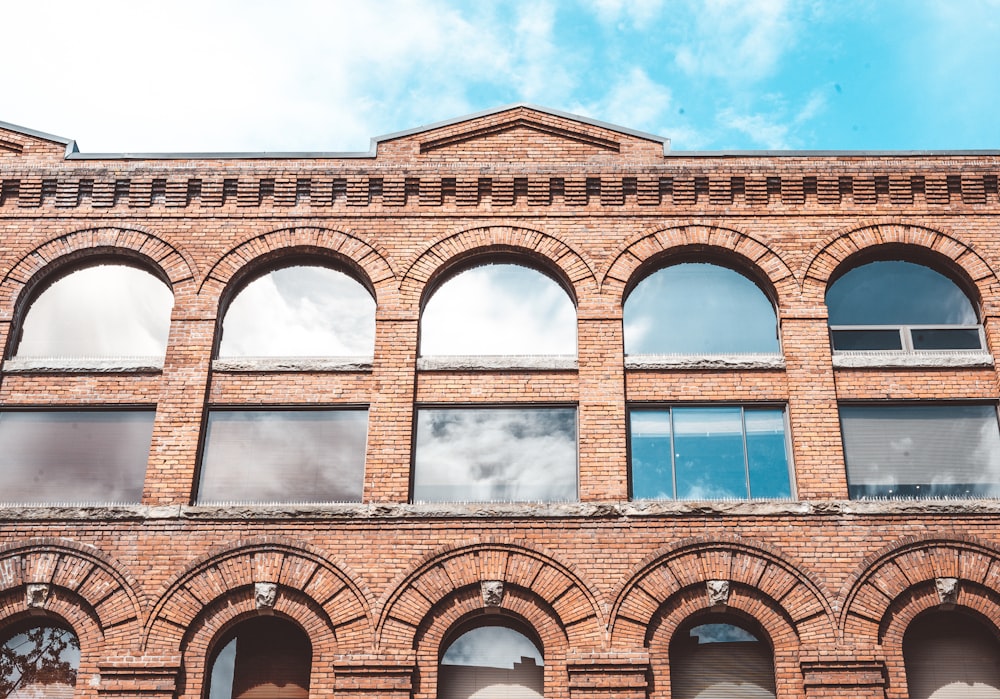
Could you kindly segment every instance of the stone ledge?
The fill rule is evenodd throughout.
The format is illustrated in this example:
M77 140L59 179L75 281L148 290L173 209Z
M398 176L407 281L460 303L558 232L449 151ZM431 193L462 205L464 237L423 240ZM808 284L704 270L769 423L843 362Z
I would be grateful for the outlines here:
M54 358L40 357L38 358L13 358L5 360L2 367L3 373L158 373L163 370L164 357L83 358Z
M247 357L236 359L215 359L212 363L212 371L223 372L352 372L371 371L373 364L373 357Z
M625 369L673 369L677 370L700 369L724 369L741 370L764 369L784 369L786 365L783 355L778 354L710 354L706 355L684 354L641 354L625 356Z
M991 367L995 364L989 352L979 351L932 351L914 352L882 351L846 352L842 351L833 353L833 368L918 368Z
M567 355L457 355L453 356L433 355L417 358L417 369L423 371L441 371L510 370L515 369L538 370L578 370L578 361L575 356Z

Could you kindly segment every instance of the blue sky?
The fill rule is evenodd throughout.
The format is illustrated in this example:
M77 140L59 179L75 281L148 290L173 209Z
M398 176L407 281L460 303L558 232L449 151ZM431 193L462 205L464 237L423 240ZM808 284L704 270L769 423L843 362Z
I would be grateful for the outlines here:
M5 3L0 60L8 75L0 95L0 120L76 139L84 152L175 151L366 151L372 137L522 100L670 137L674 150L769 149L1000 149L1000 0L585 0L558 2L551 0L345 0L272 2L268 0L137 2L38 1Z

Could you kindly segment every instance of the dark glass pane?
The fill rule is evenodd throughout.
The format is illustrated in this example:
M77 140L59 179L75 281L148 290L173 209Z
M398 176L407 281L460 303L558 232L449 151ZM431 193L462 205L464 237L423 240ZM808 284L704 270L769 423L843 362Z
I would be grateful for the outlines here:
M80 648L77 636L67 629L44 624L18 624L0 638L0 696L25 699L36 697L44 697L50 699L72 699L80 658Z
M669 410L633 410L630 414L630 434L632 493L633 499L674 499L674 490L672 463L671 421Z
M747 489L741 411L739 407L721 408L673 408L674 447L678 499L696 500L707 499L747 498Z
M0 411L0 501L23 503L113 503L140 502L153 427L154 413L148 410L118 411L87 410L83 411Z
M891 405L887 406L843 406L840 411L851 497L959 497L1000 496L1000 434L995 407L990 405Z
M575 501L577 490L577 434L575 410L570 408L458 408L454 409L422 409L418 411L414 479L414 500L431 502L538 501Z
M640 282L628 297L624 305L624 344L626 354L660 353L701 354L753 353L779 353L776 314L771 302L757 285L746 277L730 269L707 263L683 263L661 269Z
M833 349L841 351L888 350L899 350L903 348L900 330L895 328L883 330L835 330L831 331L832 337Z
M523 634L503 626L482 626L467 632L454 641L445 652L440 664L438 694L439 699L469 699L491 697L502 697L506 699L539 699L543 696L544 668L540 650Z
M954 611L933 611L919 617L908 626L903 641L903 655L906 672L909 699L943 699L958 697L965 699L997 699L1000 695L1000 645L991 631L973 617Z
M376 301L358 281L343 273L323 266L292 266L273 271L250 282L238 293L226 311L218 357L306 357L373 356Z
M746 435L746 444L751 498L791 498L790 474L787 452L784 411L779 409L755 409L745 409L744 416Z
M975 310L965 293L949 278L925 266L903 261L875 261L850 270L832 284L826 295L830 325L975 325L979 322Z
M208 699L308 699L312 650L308 637L294 625L277 617L258 617L239 624L230 638L221 640L222 647L213 659L209 674Z
M162 357L165 353L173 299L171 291L163 282L144 270L124 265L99 265L78 270L59 279L43 291L31 305L24 319L21 339L16 352L17 358L89 358Z
M917 350L978 350L983 349L979 329L946 329L936 328L934 329L912 329L911 334L913 347Z
M367 429L367 410L287 410L235 411L213 410L208 416L198 502L360 502L362 493Z
M423 355L576 355L576 309L566 291L554 280L538 271L515 264L490 264L467 270L446 281L430 297L421 316L420 351Z

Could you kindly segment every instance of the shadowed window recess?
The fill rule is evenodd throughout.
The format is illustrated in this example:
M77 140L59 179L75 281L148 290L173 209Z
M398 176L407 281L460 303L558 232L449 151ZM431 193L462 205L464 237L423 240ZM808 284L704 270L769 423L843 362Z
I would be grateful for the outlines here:
M449 644L440 661L438 683L438 699L537 699L543 696L544 676L544 663L539 644L520 632L506 626L487 625L477 627L463 633Z
M60 277L41 290L31 303L22 322L20 338L14 356L19 359L91 359L150 358L162 363L166 348L173 302L172 292L162 280L140 268L122 264L100 264L77 269Z
M780 352L777 327L777 317L772 303L756 283L740 273L728 268L709 263L691 262L672 265L654 272L638 283L625 300L623 314L625 354L630 355L654 354L711 355L740 354L776 354Z
M416 441L412 499L417 502L556 502L577 500L577 435L576 412L575 408L479 407L473 408L422 408L417 411Z
M0 696L10 699L72 699L80 660L80 646L76 635L68 629L46 622L29 621L14 625L0 633Z
M576 311L573 301L562 286L549 276L534 269L516 264L487 264L468 269L448 279L435 290L427 302L421 317L420 352L422 356L538 355L577 356Z
M14 410L0 411L0 500L12 503L66 503L89 504L135 503L141 500L154 420L154 410Z
M218 358L289 357L346 357L371 358L374 350L375 316L376 303L370 292L354 278L338 270L316 265L296 265L273 270L253 279L240 289L227 308L224 316Z
M746 499L779 499L791 497L790 468L784 409L779 407L710 406L701 407L635 408L629 411L632 499L691 500Z
M918 352L940 350L956 350L977 351L985 349L984 337L975 308L963 290L948 277L926 266L899 260L874 261L849 270L829 287L826 295L832 344L834 351L879 351Z
M262 616L242 622L220 640L209 664L207 688L204 699L308 699L312 657L311 643L303 631L287 620L273 616Z
M995 632L975 618L958 611L933 611L919 617L909 625L903 640L903 653L910 699L1000 699L1000 647Z
M764 634L732 623L715 622L683 627L675 633L670 645L671 696L677 699L774 699L776 695L773 655L769 643L762 639Z
M367 409L306 410L280 409L258 410L229 410L213 409L208 414L203 452L198 503L238 502L275 503L316 502L360 502L362 495L368 420Z
M850 495L854 499L873 498L955 498L1000 497L1000 428L995 404L899 404L841 406L840 413Z

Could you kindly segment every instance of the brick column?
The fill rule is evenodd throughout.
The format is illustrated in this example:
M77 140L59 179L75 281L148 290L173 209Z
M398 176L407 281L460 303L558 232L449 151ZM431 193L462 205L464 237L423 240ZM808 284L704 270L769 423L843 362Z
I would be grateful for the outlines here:
M174 699L181 660L180 656L148 656L114 658L99 664L100 676L100 683L97 687L97 697L142 697L146 699ZM79 678L77 691L80 691L79 684L86 683L87 678Z
M416 666L414 658L410 656L396 658L365 655L346 655L337 657L333 664L336 692L336 696L353 699L408 699L412 696L413 678Z
M567 659L570 695L572 699L593 699L611 697L618 699L646 699L649 669L649 652L645 649L638 649L630 652L587 653L571 653Z
M805 661L801 663L806 699L886 699L884 665L877 660L857 658L839 659L830 658L819 661Z

